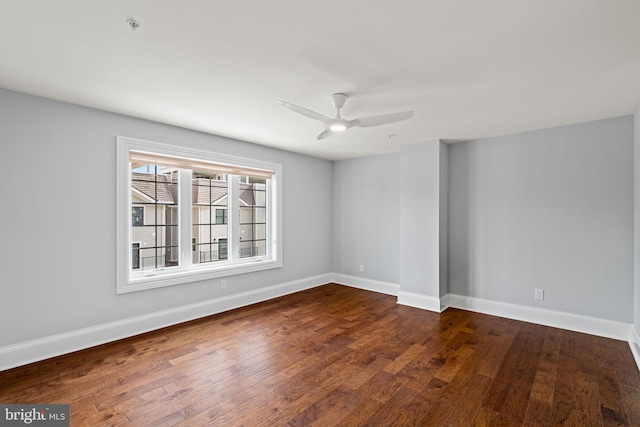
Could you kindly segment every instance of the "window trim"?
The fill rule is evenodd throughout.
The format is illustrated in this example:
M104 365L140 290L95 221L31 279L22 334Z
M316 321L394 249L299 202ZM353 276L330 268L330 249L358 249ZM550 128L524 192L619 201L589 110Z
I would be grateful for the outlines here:
M116 139L117 152L116 183L116 266L117 282L116 293L118 294L224 277L282 267L282 165L258 160L133 138L118 135ZM169 271L151 270L142 277L131 278L129 268L131 264L131 198L129 150L147 152L252 169L264 170L272 172L270 207L268 211L270 230L270 245L268 257L240 259L232 255L230 250L228 261L214 264L201 264L173 269ZM181 258L191 257L191 233L187 232L180 237L179 253ZM190 243L186 247L184 242L186 234ZM179 200L181 207L189 204Z

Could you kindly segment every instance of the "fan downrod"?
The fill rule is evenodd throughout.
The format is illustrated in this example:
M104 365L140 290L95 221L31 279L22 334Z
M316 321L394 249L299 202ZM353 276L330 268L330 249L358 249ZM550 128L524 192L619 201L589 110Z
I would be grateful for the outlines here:
M335 93L331 95L331 99L335 109L341 109L344 105L348 97L348 96L342 93Z

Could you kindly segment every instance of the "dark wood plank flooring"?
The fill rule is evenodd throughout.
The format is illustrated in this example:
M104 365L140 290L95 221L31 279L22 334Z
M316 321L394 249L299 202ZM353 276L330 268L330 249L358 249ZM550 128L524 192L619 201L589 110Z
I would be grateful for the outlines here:
M438 314L397 304L394 297L332 284L7 371L0 372L0 403L69 403L72 426L311 426L404 426L596 426L629 425L640 426L640 375L627 343L619 341L454 309Z

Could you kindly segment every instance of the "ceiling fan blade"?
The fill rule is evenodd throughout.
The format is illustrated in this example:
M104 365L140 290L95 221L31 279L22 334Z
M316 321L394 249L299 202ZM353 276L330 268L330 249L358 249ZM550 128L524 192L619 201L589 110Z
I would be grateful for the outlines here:
M335 132L329 129L327 129L318 135L317 139L320 140L328 138L334 135L335 133Z
M368 127L375 126L397 122L408 119L413 116L414 111L407 111L405 112L393 113L375 116L372 116L355 119L350 121L353 126L364 127Z
M321 114L317 113L313 111L299 106L283 101L279 100L278 103L289 109L307 117L323 122L331 120L331 119Z

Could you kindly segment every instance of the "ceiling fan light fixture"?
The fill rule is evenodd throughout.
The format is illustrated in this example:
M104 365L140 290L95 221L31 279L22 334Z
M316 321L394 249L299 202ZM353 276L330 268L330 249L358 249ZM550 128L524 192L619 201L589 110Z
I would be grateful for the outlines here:
M325 139L335 134L354 127L369 127L382 125L402 121L408 119L413 116L413 111L385 114L376 116L362 117L356 119L350 120L343 119L340 114L340 110L344 105L348 97L342 93L335 93L330 96L336 112L335 118L331 118L311 110L283 101L277 101L283 106L297 113L320 122L324 125L325 130L316 137L319 140Z

